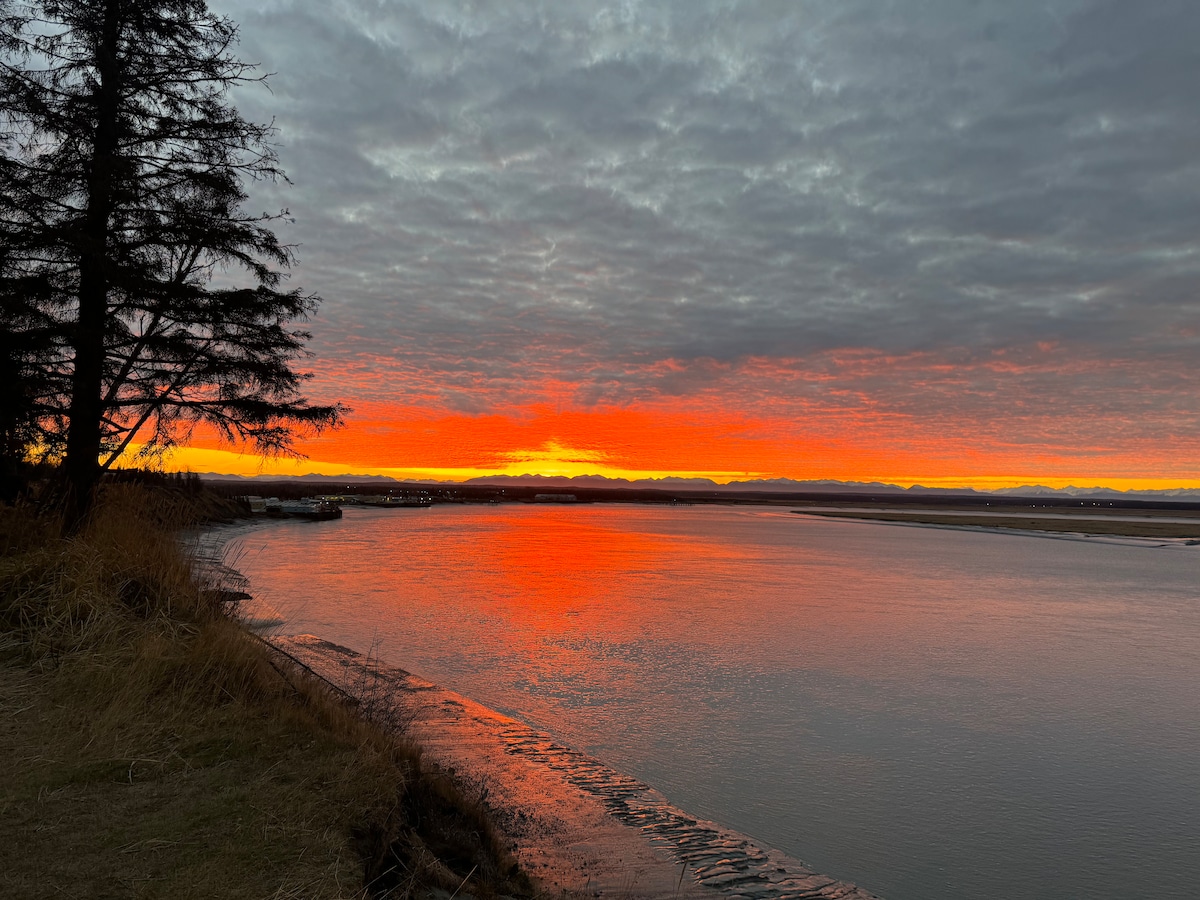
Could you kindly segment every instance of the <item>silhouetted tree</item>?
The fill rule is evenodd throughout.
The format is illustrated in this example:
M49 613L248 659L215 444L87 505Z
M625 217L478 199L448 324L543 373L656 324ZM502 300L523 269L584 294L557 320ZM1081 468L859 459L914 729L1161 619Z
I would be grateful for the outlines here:
M135 440L152 451L172 446L201 422L267 453L290 453L293 428L337 425L342 408L309 404L299 392L304 376L293 369L309 335L291 325L312 313L319 298L280 286L294 254L270 229L280 215L247 215L243 179L282 179L267 126L246 122L228 101L231 86L261 79L232 53L236 25L209 12L203 0L0 0L0 135L5 135L0 175L0 230L8 245L6 309L34 313L13 320L39 330L51 352L37 366L46 395L38 400L39 447L59 455L75 522L85 516L101 473ZM227 286L226 270L240 271L252 286Z
M0 500L11 500L19 491L30 461L31 449L39 442L41 402L47 392L45 368L51 357L47 335L37 308L24 300L33 286L22 283L9 269L7 247L0 234Z

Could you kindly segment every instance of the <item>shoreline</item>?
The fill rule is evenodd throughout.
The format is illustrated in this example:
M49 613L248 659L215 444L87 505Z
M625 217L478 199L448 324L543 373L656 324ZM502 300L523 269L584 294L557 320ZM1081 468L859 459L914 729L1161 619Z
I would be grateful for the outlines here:
M702 898L713 900L799 900L803 898L878 900L877 896L852 884L823 875L745 835L688 815L651 788L555 741L548 735L402 669L385 666L352 650L311 635L279 636L284 621L269 608L258 610L268 618L242 619L244 626L283 655L344 693L367 678L406 709L404 733L423 749L427 757L481 791L497 827L529 876L569 894L658 900ZM1091 518L1085 512L1047 516L993 515L977 510L945 511L810 507L791 512L823 518L1076 540L1200 538L1200 524ZM223 551L229 544L279 520L248 519L193 535L200 559L240 578L236 559L224 563Z
M1122 537L1193 542L1200 542L1200 517L1193 522L1175 521L1142 521L1112 517L1100 518L1089 512L1040 516L968 511L951 513L927 510L904 511L824 508L791 509L796 515L886 524L932 526L998 533L1008 531L1045 536L1077 537L1084 539L1091 537Z
M0 761L11 774L0 793L4 807L0 896L105 896L366 898L402 892L411 896L535 898L532 882L518 869L480 806L433 768L421 766L419 752L323 685L286 666L233 616L218 573L205 580L180 530L196 519L176 494L134 487L108 493L85 533L64 539L59 522L28 506L2 509L5 541L0 578L3 663L0 669Z
M864 529L837 523L813 523L809 527L795 521L791 528L785 525L789 511L777 509L762 516L762 510L746 510L744 514L734 513L722 516L721 521L731 517L737 522L748 521L757 522L757 528L767 535L783 532L801 532L808 533L814 541L820 536L823 546L829 545L836 548L840 542L852 533L869 538L870 534L875 533L871 541L888 543L898 539L903 544L909 541L917 542L921 546L930 545L936 549L948 541L957 546L986 548L1000 557L1002 565L1007 564L1003 557L1005 546L1015 551L1023 547L1030 553L1048 553L1052 556L1058 556L1055 547L1061 547L1062 552L1071 554L1098 551L1097 559L1103 561L1108 551L1125 554L1132 553L1148 565L1157 566L1152 560L1159 559L1165 566L1174 566L1175 570L1180 570L1180 566L1187 568L1190 557L1186 552L1190 549L1178 541L1168 545L1164 540L1091 538L1079 533L1043 533L1039 535L1042 540L1036 544L1023 540L1014 541L954 538L954 535L943 535L941 539L935 534L927 533L929 538L922 538L918 532L897 532L894 539L888 538L887 533L877 529ZM306 630L330 637L335 641L366 651L369 646L374 646L372 636L368 634L363 635L351 629L341 630L340 623L351 623L356 618L345 613L332 617L325 617L283 626L289 632ZM917 852L907 852L904 858L893 857L893 863L883 868L869 870L879 872L883 877L876 875L869 878L858 867L869 860L863 859L837 857L843 861L839 863L823 863L824 870L838 872L845 875L853 874L879 892L886 890L893 872L908 872L905 867L907 859L921 859L916 855L920 848L913 842ZM426 644L440 639L435 635L427 635L421 638L419 630L407 629L414 636L413 652L403 652L392 655L391 660L398 664L414 668L437 680L444 679L443 684L458 684L458 668L454 667L442 669L429 665L422 648ZM684 769L684 779L680 781L672 780L677 777L671 774L671 758L669 754L662 766L643 770L640 763L625 763L626 772L637 773L646 772L648 778L658 785L680 785L676 787L667 787L666 791L676 797L695 796L686 774L689 770ZM324 540L308 526L286 526L287 530L293 536L289 543L289 551L286 557L289 572L302 567L308 557L307 543L311 540L315 546ZM598 748L602 745L616 746L622 755L625 750L624 742L614 743L612 738L596 731L583 731L584 737L575 739L578 745L588 748ZM520 698L504 694L498 694L499 700L493 700L497 707L513 715L520 715L524 719L524 709L533 712L541 707L523 707ZM474 534L473 518L473 509L445 510L453 513L455 517L440 524L450 524L466 533ZM486 668L482 668L482 680L469 680L470 688L466 688L467 693L481 697L492 697L490 683L492 679ZM658 516L675 523L678 518L707 518L702 510L680 510L669 514L645 514L635 511L632 515L653 517ZM801 857L809 853L816 853L806 841L793 842L790 835L785 835L786 840L776 839L776 845L793 847L793 853ZM320 593L330 599L336 599L347 592L341 581L327 583ZM648 703L642 707L655 716L672 715L671 706L663 707L651 696ZM563 725L550 723L560 721L553 718L539 718L534 721L547 723L541 726L563 734L574 734L578 733ZM1162 545L1169 554L1165 557L1147 557L1145 553L1137 553L1131 549L1135 546L1145 548ZM290 589L284 590L284 594L274 599L283 606L284 596L300 596L305 584L288 580ZM703 797L714 796L724 793L719 788L711 794L705 791L699 803L694 800L682 803L685 807L694 810L702 810L707 809ZM753 822L731 816L727 818L718 811L708 811L707 817L734 822ZM342 560L357 559L352 552L329 556L332 565L337 566ZM369 523L367 516L362 517L357 524L370 524L373 528L384 521L383 516L371 515ZM801 831L808 830L814 822L815 816L806 816L799 819ZM955 518L953 526L918 526L918 524L906 523L911 527L933 527L966 529L961 525L962 517ZM437 558L430 551L436 553L437 547L422 546L421 559ZM332 526L317 526L322 534L336 532L342 528L337 523ZM516 580L504 584L512 584L513 595L516 599L524 593L518 587L523 582ZM728 769L722 784L730 785L730 774L739 779L739 769ZM1015 530L1008 530L1009 538L1021 538L1038 534L1027 532L1023 534ZM1080 541L1069 545L1056 545L1046 544L1045 540L1059 540ZM846 841L829 842L834 851L839 850L838 843L843 854L846 849ZM1067 523L1069 527L1083 529L1088 527L1083 521L1076 522L1074 518ZM769 836L775 834L768 829L753 829L746 824L742 824L742 828L757 834L765 830ZM590 890L600 882L593 881L582 881L584 888ZM691 875L680 865L676 872L687 877ZM806 790L804 778L795 782L802 790ZM266 547L274 547L274 541L258 541ZM611 895L611 881L602 890ZM1099 546L1087 551L1086 541ZM529 868L533 875L542 874L538 868ZM746 784L743 794L751 790L752 784ZM1118 546L1104 547L1110 545L1126 544L1131 546L1124 548ZM990 533L1003 533L1002 529L992 529ZM426 519L428 527L438 523ZM638 890L642 890L642 882L638 879L637 886ZM264 589L271 579L264 577ZM522 515L514 515L514 521L519 521ZM450 642L449 649L454 652L454 642ZM884 850L890 850L881 840L877 845L883 844ZM247 545L254 545L254 539L247 540ZM670 749L671 742L660 745ZM820 840L822 836L818 832L815 840ZM355 516L346 516L353 523ZM678 738L681 747L686 741ZM823 855L822 859L832 859L833 857ZM1184 590L1187 590L1188 582L1184 581ZM447 584L449 589L455 588L454 584ZM735 870L727 875L737 876ZM247 557L245 561L249 565L251 557ZM607 750L605 754L612 754L613 750ZM265 574L269 574L270 569L264 569ZM905 847L906 852L913 849L909 847ZM733 798L737 800L737 794L732 794ZM558 514L559 517L572 514ZM798 530L796 524L803 525ZM371 622L371 617L367 617L367 622ZM845 513L852 510L840 510ZM426 517L431 514L419 514ZM566 729L559 732L561 726ZM655 736L653 730L649 736ZM477 665L476 674L480 673ZM436 510L433 515L439 515ZM274 557L273 549L270 555ZM420 659L421 666L417 667ZM468 592L474 594L479 592Z
M818 874L798 861L745 835L686 814L652 788L552 739L549 735L398 668L384 666L356 652L311 635L263 637L278 652L342 692L365 683L395 704L404 722L402 733L416 742L427 756L478 790L518 860L530 876L557 890L602 897L711 900L880 900L876 895L849 883Z

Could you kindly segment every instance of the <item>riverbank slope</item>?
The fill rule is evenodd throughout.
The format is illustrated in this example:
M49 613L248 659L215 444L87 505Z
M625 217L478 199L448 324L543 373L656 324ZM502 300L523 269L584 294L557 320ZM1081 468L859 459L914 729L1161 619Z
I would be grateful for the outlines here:
M53 521L28 509L0 509L0 768L0 895L27 897L231 897L534 896L533 883L520 871L480 802L411 743L399 739L320 682L279 664L264 645L224 614L221 585L200 583L173 535L194 514L184 497L121 487L109 490L93 525L79 538L62 540Z

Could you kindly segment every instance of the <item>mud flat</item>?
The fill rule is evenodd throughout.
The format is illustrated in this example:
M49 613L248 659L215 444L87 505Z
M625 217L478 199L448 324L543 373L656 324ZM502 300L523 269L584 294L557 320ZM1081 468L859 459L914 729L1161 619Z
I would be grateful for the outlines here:
M1143 521L1113 516L1100 518L1094 513L1061 514L1040 516L1003 513L956 512L951 514L928 510L895 510L835 509L815 507L791 510L796 514L832 518L842 518L899 524L930 525L960 528L1006 529L1038 532L1171 539L1187 539L1200 540L1200 517L1167 521Z
M397 668L381 666L355 652L310 635L269 638L278 651L343 691L376 697L383 691L393 701L408 734L423 747L426 756L478 787L502 832L514 846L522 866L544 885L597 896L664 900L677 897L716 900L879 900L873 893L813 871L798 861L717 824L697 819L670 805L666 798L641 782L620 773L526 725Z

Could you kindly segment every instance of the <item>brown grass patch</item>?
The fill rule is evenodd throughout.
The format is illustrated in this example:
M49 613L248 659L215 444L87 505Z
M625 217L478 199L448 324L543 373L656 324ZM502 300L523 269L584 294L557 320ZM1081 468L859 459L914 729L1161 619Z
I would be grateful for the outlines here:
M330 689L284 667L262 644L225 616L209 585L200 584L173 534L194 516L182 499L122 486L109 491L90 529L76 539L58 539L55 525L28 509L0 509L0 767L0 895L28 897L328 897L415 896L441 890L476 896L530 894L530 883L515 867L481 806L449 778L423 763L418 749L366 719Z

